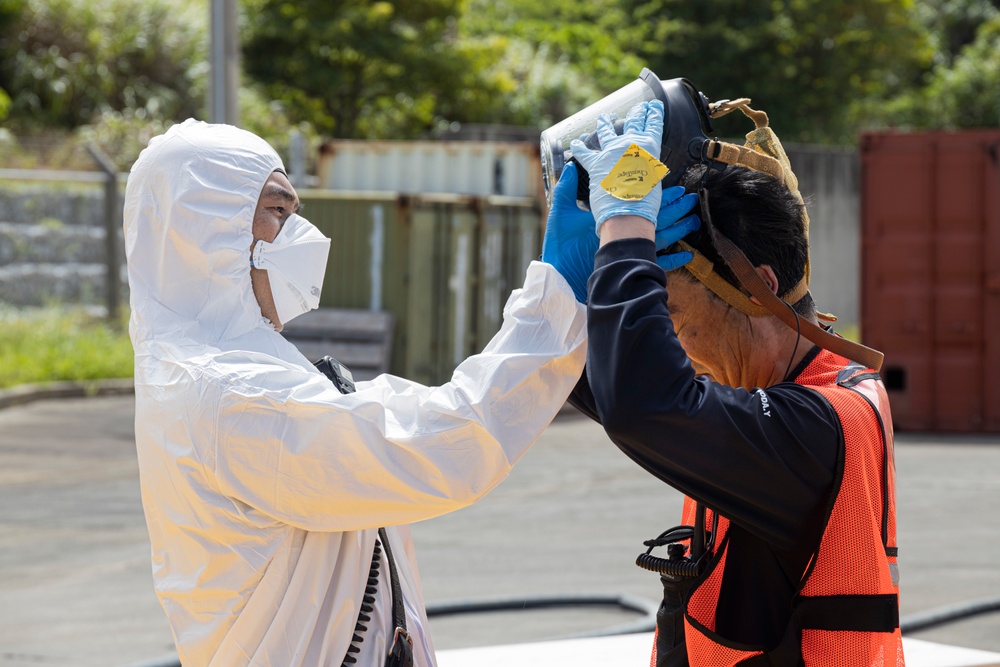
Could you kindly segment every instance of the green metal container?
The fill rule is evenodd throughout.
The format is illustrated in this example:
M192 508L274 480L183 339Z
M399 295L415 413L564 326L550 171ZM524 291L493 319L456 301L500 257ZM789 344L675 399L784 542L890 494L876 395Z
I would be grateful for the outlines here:
M503 308L511 291L521 286L528 263L539 256L542 221L540 203L534 198L437 194L405 196L393 193L300 190L305 216L333 240L320 306L392 312L395 322L390 372L426 384L439 384L448 380L455 367L465 358L480 351L501 326Z

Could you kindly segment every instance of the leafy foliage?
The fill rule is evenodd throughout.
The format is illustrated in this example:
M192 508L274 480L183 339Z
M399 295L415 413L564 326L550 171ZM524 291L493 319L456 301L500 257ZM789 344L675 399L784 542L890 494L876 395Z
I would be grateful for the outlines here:
M712 99L747 96L769 115L784 141L852 143L858 128L889 125L904 127L965 127L1000 124L995 92L1000 87L999 0L546 0L240 0L246 79L240 94L241 124L280 147L294 129L316 142L319 134L365 138L407 138L434 135L459 123L495 123L540 128L556 122L633 79L645 65L664 78L687 76ZM208 75L208 13L203 0L0 0L0 121L16 134L57 133L99 143L124 166L131 162L148 137L203 109ZM717 134L734 137L748 128L740 118L717 122Z
M1000 0L924 0L915 5L914 10L915 19L929 31L934 44L935 54L934 65L950 66L965 47L975 41L981 25L995 19L1000 12Z
M633 31L620 3L597 0L551 0L543 4L533 0L473 0L461 22L463 33L473 40L495 40L502 54L488 70L488 75L504 82L501 88L507 95L492 111L489 121L543 127L559 121L636 77L643 66L641 60L628 50Z
M10 95L10 117L21 128L48 127L71 129L93 120L106 111L129 112L140 118L162 119L194 114L201 104L190 95L196 65L205 48L204 33L193 29L177 7L163 0L99 0L0 0L18 16L0 27L0 87Z
M27 0L0 0L0 47L3 43L3 36L10 33L24 9ZM0 122L8 116L11 104L11 100L6 90L4 90L2 81L0 81Z
M910 88L887 100L870 99L865 105L864 126L888 125L903 129L951 129L989 127L1000 127L1000 33L1000 3L981 0L935 0L922 6L921 18L932 32L937 45L935 63L927 70L921 85Z
M274 97L284 101L286 110L294 119L310 119L319 130L343 138L415 137L427 132L441 122L479 118L489 111L493 91L480 75L484 63L499 55L494 44L458 40L457 24L462 7L460 0L346 0L334 3L323 0L260 0L249 20L244 52L246 70Z
M751 97L755 107L767 111L777 132L786 141L813 142L850 142L855 137L847 110L854 101L882 95L911 83L933 55L927 33L913 21L911 0L700 0L623 0L630 10L634 23L645 27L637 50L661 78L687 77L712 99Z

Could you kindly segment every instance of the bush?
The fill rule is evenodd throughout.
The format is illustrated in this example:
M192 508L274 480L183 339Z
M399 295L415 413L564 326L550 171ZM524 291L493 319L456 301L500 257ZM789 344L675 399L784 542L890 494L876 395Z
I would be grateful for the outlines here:
M0 388L23 384L65 380L81 381L109 378L131 377L133 373L133 351L123 322L117 326L110 326L106 320L91 315L82 309L66 309L50 307L36 310L0 310Z

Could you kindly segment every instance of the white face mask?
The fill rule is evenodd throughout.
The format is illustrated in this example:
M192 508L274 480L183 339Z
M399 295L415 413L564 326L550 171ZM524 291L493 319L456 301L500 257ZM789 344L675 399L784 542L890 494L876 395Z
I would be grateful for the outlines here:
M277 315L281 323L285 324L294 318L318 306L331 243L315 226L297 214L292 214L286 221L272 243L257 239L250 266L267 271Z

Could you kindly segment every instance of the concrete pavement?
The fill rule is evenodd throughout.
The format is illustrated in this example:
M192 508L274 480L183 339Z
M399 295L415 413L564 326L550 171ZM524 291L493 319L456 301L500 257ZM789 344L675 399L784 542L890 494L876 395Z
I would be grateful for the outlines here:
M133 436L133 401L130 396L41 401L0 411L0 666L60 665L117 667L169 655L173 649L169 630L151 588L148 542L141 510ZM476 506L413 526L427 601L560 594L628 594L656 600L657 577L632 565L643 541L676 522L681 498L619 454L596 424L569 412L556 420L503 484ZM903 615L965 600L1000 595L1000 519L995 515L1000 488L1000 437L953 437L899 434L897 444L897 494ZM442 617L431 619L438 650L556 638L631 621L635 616L612 610L558 609ZM1000 652L1000 613L912 634L913 638Z

